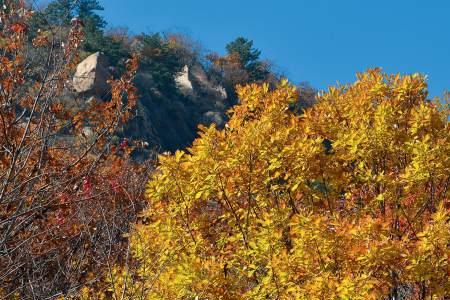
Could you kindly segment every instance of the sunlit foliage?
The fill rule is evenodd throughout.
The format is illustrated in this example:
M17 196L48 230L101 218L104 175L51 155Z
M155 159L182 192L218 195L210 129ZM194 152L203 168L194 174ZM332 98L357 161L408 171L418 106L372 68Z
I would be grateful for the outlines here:
M159 168L147 185L148 209L144 212L130 237L132 258L126 266L106 271L106 281L100 290L84 288L83 298L104 297L118 299L382 299L389 296L393 299L442 299L450 294L450 230L449 215L450 137L447 106L427 101L427 86L422 75L401 76L384 74L379 70L369 70L348 86L333 87L318 97L318 103L299 116L288 108L298 96L295 88L284 81L272 92L267 85L254 85L237 88L241 103L231 111L231 118L225 129L201 128L201 135L187 151L178 151L173 155L161 155Z

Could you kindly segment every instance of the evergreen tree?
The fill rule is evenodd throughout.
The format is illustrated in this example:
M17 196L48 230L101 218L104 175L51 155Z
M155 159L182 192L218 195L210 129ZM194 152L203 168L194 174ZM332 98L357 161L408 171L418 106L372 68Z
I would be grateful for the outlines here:
M105 9L99 4L98 0L79 0L77 2L76 9L75 9L78 15L85 23L86 27L92 26L93 29L98 30L102 30L107 24L103 17L99 16L95 11L102 11ZM62 1L68 1L64 0Z
M142 44L142 50L141 52L142 56L140 61L142 69L147 70L151 74L155 84L158 89L168 92L177 92L174 79L174 75L181 71L183 64L181 59L177 54L176 49L163 37L159 34L150 34L152 35L143 34L137 38Z
M47 7L43 13L46 21L49 25L57 25L66 26L70 24L70 20L73 18L74 0L57 0L50 3Z
M105 46L106 42L105 40L103 31L107 23L103 18L95 12L104 10L97 0L79 0L74 11L75 11L77 15L84 23L85 39L84 49L88 52L94 52L98 51L107 52Z
M247 39L243 37L238 37L233 41L226 45L226 49L229 56L236 56L239 60L242 68L248 73L248 77L250 81L255 81L264 80L269 73L268 64L260 60L261 51L253 47L253 41Z
M32 32L36 32L39 29L44 30L60 26L68 28L71 24L71 20L75 17L79 18L83 24L84 37L83 50L89 53L100 51L105 53L111 64L116 65L121 59L129 56L129 52L125 48L122 42L116 40L104 34L104 30L107 24L103 17L96 12L104 10L98 0L54 0L41 12L36 13L31 21ZM30 36L33 38L34 34Z
M260 50L253 48L253 41L242 37L238 37L233 41L226 45L226 50L229 55L236 55L238 56L243 67L248 67L249 65L258 61L261 54Z

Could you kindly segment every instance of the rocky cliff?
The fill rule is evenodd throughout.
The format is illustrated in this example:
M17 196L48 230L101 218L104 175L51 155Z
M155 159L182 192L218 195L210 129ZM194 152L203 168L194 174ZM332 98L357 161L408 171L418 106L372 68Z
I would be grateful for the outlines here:
M199 124L209 125L213 123L220 127L224 125L226 118L226 110L230 107L227 103L227 95L225 89L219 85L210 81L202 65L197 63L190 65L186 65L175 77L176 90L168 92L159 90L154 86L151 71L144 69L140 69L136 77L135 82L139 92L139 99L133 118L117 135L148 144L148 151L154 150L161 151L172 151L189 146L196 136ZM89 56L78 65L73 80L74 92L85 101L108 101L108 87L107 80L111 75L110 71L112 68L102 53L95 53Z

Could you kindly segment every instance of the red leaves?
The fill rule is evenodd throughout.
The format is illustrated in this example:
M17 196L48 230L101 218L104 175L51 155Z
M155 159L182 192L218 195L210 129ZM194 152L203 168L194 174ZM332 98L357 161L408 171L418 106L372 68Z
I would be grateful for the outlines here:
M92 192L92 183L89 178L84 178L83 180L82 187L82 191L87 194L91 194Z
M112 179L109 181L112 191L115 193L120 193L122 190L122 188L118 180L119 179Z
M20 22L18 22L10 25L10 29L15 33L22 34L27 32L28 30L28 25L24 23Z
M41 35L37 37L32 40L34 46L39 47L45 46L49 44L49 41L47 37Z
M57 226L61 226L64 225L65 221L65 217L63 211L60 209L56 211L55 216L55 222Z
M66 193L62 193L60 196L60 197L59 201L61 205L64 205L68 203L69 201L69 195Z

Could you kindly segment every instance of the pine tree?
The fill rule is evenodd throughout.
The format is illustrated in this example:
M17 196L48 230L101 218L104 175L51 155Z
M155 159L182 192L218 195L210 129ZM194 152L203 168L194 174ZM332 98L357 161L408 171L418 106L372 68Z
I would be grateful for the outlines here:
M242 37L238 37L233 41L226 45L227 54L231 56L235 56L237 57L242 68L248 72L249 76L249 81L253 82L265 79L269 72L266 64L260 60L261 51L253 47L253 41Z

